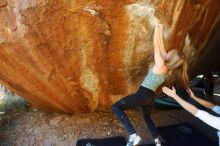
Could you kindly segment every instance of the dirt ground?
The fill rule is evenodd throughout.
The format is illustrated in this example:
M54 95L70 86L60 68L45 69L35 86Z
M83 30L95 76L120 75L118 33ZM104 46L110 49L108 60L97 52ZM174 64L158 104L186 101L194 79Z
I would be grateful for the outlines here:
M10 112L4 114L0 116L0 146L40 146L75 146L78 139L85 138L101 138L115 136L123 136L127 139L127 134L125 129L111 111L107 112L100 112L85 114L70 115L54 113L47 113L31 108L25 110ZM152 118L155 122L157 126L162 126L186 122L190 123L198 129L207 135L212 138L213 141L217 141L215 130L207 126L197 119L192 117L191 115L183 110L168 110L154 109L153 111ZM142 143L151 143L152 139L143 120L141 110L137 108L133 110L127 110L128 114L138 133L143 139Z
M126 129L123 126L111 111L106 111L83 114L78 114L72 115L56 113L48 113L41 111L29 106L23 99L17 96L12 95L0 89L0 146L75 146L78 139L87 138L103 138L115 136L122 136L126 138L128 137ZM183 109L176 109L168 110L153 108L152 113L152 118L155 123L157 127L187 122L193 126L198 130L209 137L217 144L218 140L215 130L209 126L205 124L198 119L194 117ZM145 123L140 109L137 108L132 110L127 110L128 115L137 131L137 133L143 138L142 144L151 143L153 142ZM220 85L219 88L215 88L215 94L219 96L217 98L219 102L220 89Z

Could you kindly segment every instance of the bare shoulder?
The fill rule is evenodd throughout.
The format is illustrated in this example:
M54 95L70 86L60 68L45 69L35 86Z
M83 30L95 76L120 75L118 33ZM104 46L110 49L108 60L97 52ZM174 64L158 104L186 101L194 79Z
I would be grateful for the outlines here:
M168 70L167 66L165 65L159 67L155 65L151 68L153 69L153 73L156 74L166 74Z

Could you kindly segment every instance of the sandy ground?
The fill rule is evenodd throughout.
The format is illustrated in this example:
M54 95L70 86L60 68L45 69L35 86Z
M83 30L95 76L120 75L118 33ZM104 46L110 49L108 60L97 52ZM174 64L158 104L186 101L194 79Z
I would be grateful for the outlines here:
M87 114L68 115L55 113L47 113L33 109L29 109L25 110L19 111L14 112L6 113L0 117L0 146L11 146L15 145L20 146L31 146L29 145L38 146L40 145L45 146L75 146L78 139L85 138L101 138L115 136L123 136L127 139L127 134L125 129L113 114L112 112L99 112ZM166 110L154 109L153 112L152 117L155 122L157 126L162 126L181 123L186 122L190 123L198 129L208 136L212 138L213 141L217 142L216 131L208 126L207 126L197 119L192 117L191 115L183 110ZM138 133L143 139L142 143L151 143L152 139L144 122L141 111L138 108L133 110L127 110L128 114Z

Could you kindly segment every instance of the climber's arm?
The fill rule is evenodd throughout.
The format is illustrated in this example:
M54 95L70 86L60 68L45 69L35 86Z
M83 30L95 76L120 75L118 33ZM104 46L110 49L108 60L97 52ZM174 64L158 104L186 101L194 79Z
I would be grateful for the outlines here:
M164 60L161 54L160 47L161 46L160 43L161 43L160 36L160 31L158 26L155 26L153 39L154 49L154 55L155 65L158 67L160 67L164 65Z
M164 60L166 60L167 53L164 46L163 35L163 27L161 23L159 26L159 33L160 31L159 36L159 41L160 39L159 43L159 47L161 55Z

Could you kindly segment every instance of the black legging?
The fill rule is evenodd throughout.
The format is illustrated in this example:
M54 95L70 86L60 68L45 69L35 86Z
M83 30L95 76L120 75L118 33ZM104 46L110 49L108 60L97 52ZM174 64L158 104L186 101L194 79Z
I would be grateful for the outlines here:
M141 106L143 111L145 121L154 139L158 137L158 133L157 129L154 124L150 117L150 112L155 94L153 91L147 88L140 86L137 92L133 94L127 96L121 99L112 106L112 110L116 115L128 131L129 135L130 135L137 132L135 130L134 128L130 122L127 116L124 111L126 109Z

